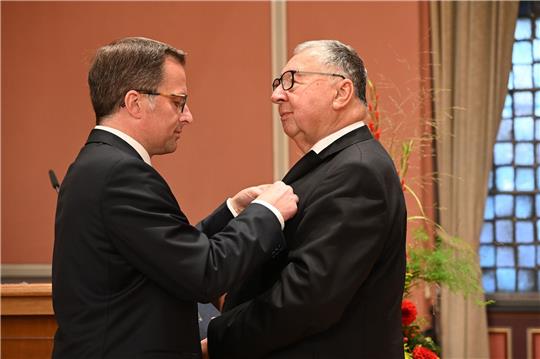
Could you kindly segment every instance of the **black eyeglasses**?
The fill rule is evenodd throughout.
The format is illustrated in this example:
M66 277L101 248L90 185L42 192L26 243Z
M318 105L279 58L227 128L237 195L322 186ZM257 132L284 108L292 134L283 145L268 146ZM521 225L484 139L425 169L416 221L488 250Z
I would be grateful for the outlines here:
M170 98L177 107L181 114L182 113L187 102L188 95L184 94L165 94L157 92L154 92L142 90L134 90L142 94L150 95L155 96L162 96Z
M272 83L272 88L273 92L281 83L283 90L289 90L294 86L295 82L295 74L319 75L339 77L343 79L347 78L343 75L334 73L310 72L308 71L302 71L290 70L283 73L279 78L275 78Z

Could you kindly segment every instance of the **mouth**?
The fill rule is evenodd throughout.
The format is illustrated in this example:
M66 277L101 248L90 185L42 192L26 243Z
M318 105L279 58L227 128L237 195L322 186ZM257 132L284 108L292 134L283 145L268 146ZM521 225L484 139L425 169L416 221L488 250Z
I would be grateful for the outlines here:
M280 112L280 116L282 120L283 120L291 114L293 113L289 111L280 111L279 114Z

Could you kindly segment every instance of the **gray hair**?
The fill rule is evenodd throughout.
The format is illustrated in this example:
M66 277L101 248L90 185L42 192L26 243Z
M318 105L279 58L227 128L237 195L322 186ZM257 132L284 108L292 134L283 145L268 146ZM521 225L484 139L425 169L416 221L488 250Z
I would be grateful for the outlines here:
M363 61L352 47L335 40L314 40L301 43L293 50L295 55L307 50L316 50L316 56L323 65L335 67L343 72L346 77L350 79L353 83L355 91L355 95L365 104L367 104L366 97L366 77L367 73Z

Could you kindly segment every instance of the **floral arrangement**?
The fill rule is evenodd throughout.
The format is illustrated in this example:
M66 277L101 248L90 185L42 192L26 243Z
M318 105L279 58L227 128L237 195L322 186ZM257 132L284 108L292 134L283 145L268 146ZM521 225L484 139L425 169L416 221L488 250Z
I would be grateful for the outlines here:
M441 226L426 215L420 200L412 188L407 185L405 179L408 171L410 158L415 140L409 139L402 142L397 150L395 145L393 133L389 143L383 143L396 163L403 190L416 203L419 213L408 217L408 222L414 222L414 226L408 225L407 262L404 294L402 304L402 322L405 359L439 359L440 348L431 337L425 335L422 329L426 324L426 319L417 317L418 313L416 305L410 299L412 289L421 283L438 290L442 284L452 291L461 293L466 296L482 294L482 289L478 283L479 270L475 263L476 254L466 242L459 238L450 235ZM397 130L390 125L383 130L381 126L381 113L379 107L379 97L375 85L368 79L368 111L369 119L367 124L375 139L382 141L382 135L388 131ZM434 177L428 180L435 181Z

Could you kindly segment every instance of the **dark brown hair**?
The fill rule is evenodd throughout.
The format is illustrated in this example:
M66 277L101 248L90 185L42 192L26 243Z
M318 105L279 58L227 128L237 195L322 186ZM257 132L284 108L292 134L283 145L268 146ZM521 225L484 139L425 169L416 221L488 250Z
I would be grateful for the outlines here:
M185 65L185 53L167 44L150 39L139 37L130 37L115 41L98 49L90 68L88 78L91 98L96 117L96 121L99 125L101 119L115 112L118 107L123 104L125 94L130 90L138 89L155 92L162 80L164 60L169 56L177 60L180 64Z

